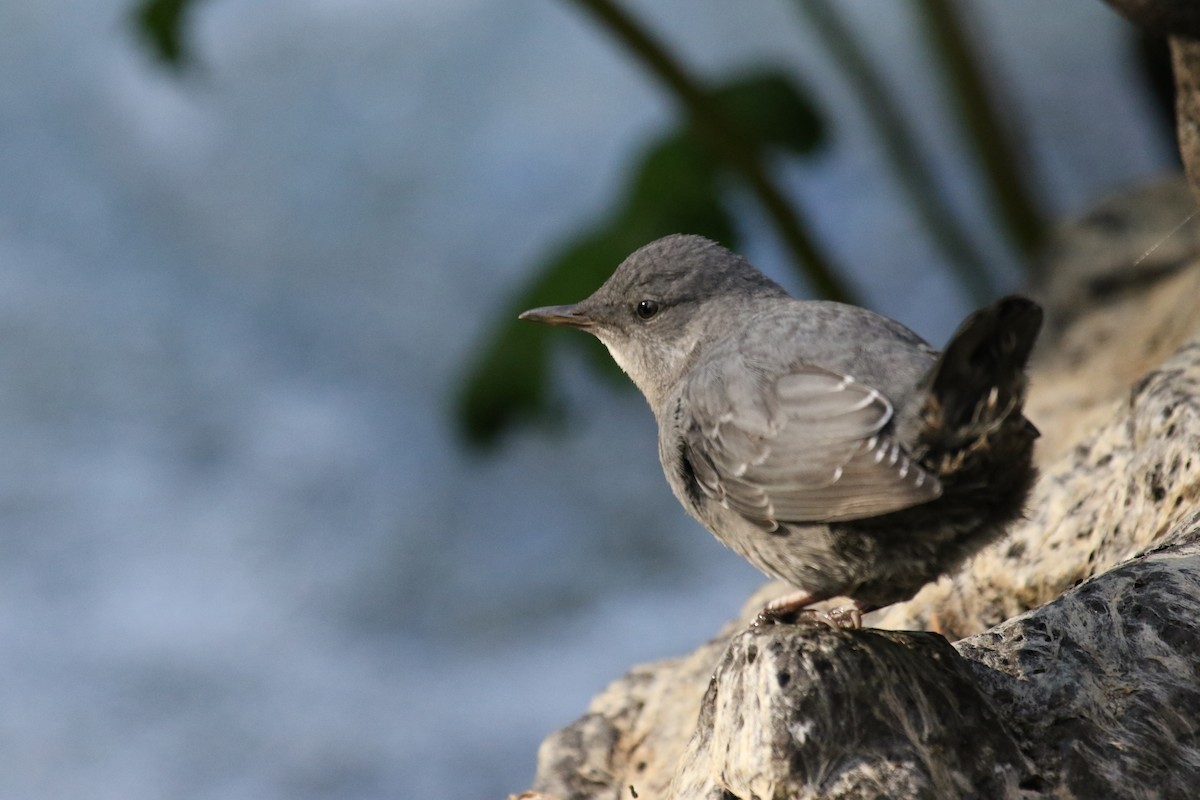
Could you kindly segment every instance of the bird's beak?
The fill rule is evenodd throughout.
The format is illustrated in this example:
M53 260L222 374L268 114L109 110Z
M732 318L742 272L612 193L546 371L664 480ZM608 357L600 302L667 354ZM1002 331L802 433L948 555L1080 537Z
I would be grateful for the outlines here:
M584 329L590 328L593 324L593 320L578 309L578 305L561 305L536 308L525 311L517 317L521 320L527 320L555 326L566 326Z

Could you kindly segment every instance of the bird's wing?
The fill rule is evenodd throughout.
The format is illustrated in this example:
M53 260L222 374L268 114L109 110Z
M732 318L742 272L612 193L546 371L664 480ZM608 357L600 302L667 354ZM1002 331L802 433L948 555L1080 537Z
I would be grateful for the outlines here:
M893 414L892 404L882 393L847 376L809 365L795 365L781 374L726 360L695 371L685 387L681 409L689 409L681 445L700 489L714 500L770 530L788 522L822 522L857 519L884 514L932 500L942 493L937 477L923 469L890 434L887 425Z

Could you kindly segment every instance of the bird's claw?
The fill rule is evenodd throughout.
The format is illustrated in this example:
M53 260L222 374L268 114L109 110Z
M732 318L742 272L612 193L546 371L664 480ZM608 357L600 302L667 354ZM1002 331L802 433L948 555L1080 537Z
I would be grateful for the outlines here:
M848 605L828 610L805 608L773 608L769 606L761 610L751 625L752 630L778 624L823 624L835 629L848 629L857 630L862 628L862 611L855 605Z

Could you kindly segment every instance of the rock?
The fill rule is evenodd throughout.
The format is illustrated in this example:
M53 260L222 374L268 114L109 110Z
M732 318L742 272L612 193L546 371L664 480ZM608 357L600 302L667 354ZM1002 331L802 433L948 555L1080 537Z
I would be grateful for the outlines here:
M1177 131L1181 155L1196 198L1200 202L1200 33L1191 39L1175 36L1170 39L1173 71L1175 75ZM1193 3L1193 16L1200 16L1200 9Z
M1193 624L1200 614L1200 514L1193 514L1166 534L1167 544L1086 582L1041 609L1009 621L955 645L975 670L976 685L987 695L1016 736L1021 750L1036 762L1051 796L1087 798L1195 798L1200 784L1200 635Z
M1035 292L1047 308L1048 335L1036 355L1027 414L1043 432L1036 451L1042 475L1030 498L1026 521L1016 526L1006 540L976 556L962 573L925 587L913 600L884 609L868 621L886 628L933 628L959 639L1048 601L1070 586L1129 557L1158 540L1164 532L1198 506L1200 492L1200 398L1200 218L1171 233L1193 208L1186 185L1175 181L1106 200L1077 223L1056 233L1050 282ZM1097 219L1107 220L1101 228L1125 232L1122 237L1098 233ZM1159 248L1134 265L1154 243Z
M1195 797L1200 781L1200 616L1200 229L1171 231L1194 208L1187 189L1177 182L1108 200L1077 224L1058 231L1045 284L1036 288L1049 313L1047 336L1034 368L1028 414L1043 431L1039 479L1025 520L1009 538L976 557L961 574L926 587L915 599L868 616L869 627L934 631L835 630L809 624L748 628L758 608L784 588L771 583L748 602L740 618L688 657L635 668L594 700L584 717L543 743L531 799L621 798L1003 798Z
M940 635L925 633L832 629L819 623L751 629L734 636L706 694L695 733L666 798L796 798L961 797L1018 798L1020 784L1038 780L999 715L972 679L964 661Z
M727 626L720 636L686 657L634 668L593 700L586 714L573 724L549 737L539 750L537 775L532 789L542 797L569 800L607 797L618 798L628 786L636 786L638 794L653 798L661 797L673 776L695 726L706 684L723 655L733 632L744 625L740 621Z

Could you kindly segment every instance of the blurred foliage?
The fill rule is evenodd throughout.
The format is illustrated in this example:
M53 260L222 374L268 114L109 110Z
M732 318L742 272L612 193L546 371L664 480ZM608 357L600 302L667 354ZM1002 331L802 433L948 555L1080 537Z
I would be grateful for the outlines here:
M514 319L523 308L579 300L599 286L626 255L653 239L675 232L698 233L737 248L736 229L722 197L733 183L754 198L813 293L833 299L853 300L841 274L815 244L802 217L765 163L769 154L809 155L823 143L823 128L814 104L783 72L768 72L726 81L702 82L616 0L562 0L579 8L626 50L680 108L682 121L648 147L634 163L628 185L610 213L591 223L541 263L489 330L457 393L458 424L470 443L491 444L514 420L545 418L553 407L548 376L548 332ZM959 8L950 0L909 0L910 7L950 106L957 112L962 137L980 166L980 191L988 195L1000 226L1016 250L1030 256L1043 238L1044 226L1029 186L1029 172L1016 156L1011 119L997 110L996 85L976 54ZM895 178L966 292L977 303L994 294L986 259L976 250L934 174L879 70L874 69L832 0L792 0L802 19L813 29L874 128ZM175 69L188 65L187 20L198 0L141 0L131 14L136 31L161 62ZM587 337L554 337L585 348L603 375L618 372L602 349Z
M997 217L1005 232L1031 265L1035 263L1030 257L1034 255L1045 237L1045 224L1029 186L1029 171L1018 157L1014 140L1020 134L1008 115L1000 112L995 97L997 86L986 79L985 70L971 45L960 10L953 0L913 0L916 16L923 29L931 52L942 66L937 72L944 82L950 106L957 112L969 152L974 154L982 171L981 189L988 194Z
M690 122L661 136L638 160L614 210L533 269L531 281L515 296L482 339L486 344L469 370L458 397L458 418L469 440L477 444L490 444L516 419L544 418L552 406L552 382L546 379L549 359L547 331L516 320L518 312L532 307L579 300L594 291L629 253L655 238L682 231L700 234L736 247L736 229L723 201L723 165ZM763 73L741 78L712 91L712 101L725 113L736 118L740 133L757 145L803 155L815 151L824 140L822 124L813 106L788 79L777 73ZM584 336L563 338L585 348L590 360L603 375L617 378L619 371L601 345Z
M805 221L766 164L761 139L747 136L728 106L716 101L711 86L697 77L659 40L615 0L565 0L587 13L640 64L648 76L659 82L671 100L677 104L697 136L743 185L759 205L798 269L813 291L828 298L848 302L853 300L852 292L809 233Z
M842 280L808 236L803 218L763 168L762 151L770 149L806 154L818 145L815 107L779 73L759 81L752 91L708 91L672 54L614 0L566 0L590 14L667 91L689 119L685 134L669 135L659 148L683 135L695 138L693 162L677 160L690 174L649 168L662 154L656 147L641 165L637 178L614 215L584 232L560 254L535 268L534 277L484 338L488 343L466 376L459 394L459 425L470 443L491 444L514 419L545 417L552 405L548 396L546 331L525 331L514 317L523 308L580 300L600 285L627 254L656 237L676 232L700 233L737 248L733 224L722 206L716 176L723 169L742 184L758 202L816 293L832 299L850 299ZM1016 133L1006 126L958 12L950 0L913 0L910 4L950 103L957 112L962 136L981 167L981 190L989 195L1003 231L1021 254L1031 256L1044 235L1044 225L1009 135ZM995 293L986 261L976 250L948 200L938 190L938 181L886 85L828 0L795 0L797 10L817 33L873 125L894 175L968 295L979 304ZM565 342L582 340L602 374L613 374L616 369L602 349L584 337L560 337ZM661 180L687 187L687 193L654 184ZM681 204L673 218L661 204Z
M185 41L187 15L194 6L195 0L146 0L134 8L132 15L136 32L141 36L157 58L164 63L175 68L181 68L186 65L190 57Z
M869 58L838 11L835 0L794 0L793 4L804 23L813 29L841 78L847 82L861 102L861 107L879 141L886 161L900 188L974 304L983 305L998 293L987 267L987 259L978 251L956 216L943 188L935 178L933 164L919 148L916 135L902 114L899 102L887 88L883 76L872 65Z

